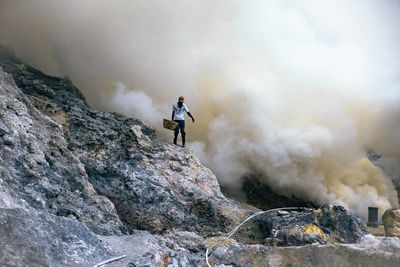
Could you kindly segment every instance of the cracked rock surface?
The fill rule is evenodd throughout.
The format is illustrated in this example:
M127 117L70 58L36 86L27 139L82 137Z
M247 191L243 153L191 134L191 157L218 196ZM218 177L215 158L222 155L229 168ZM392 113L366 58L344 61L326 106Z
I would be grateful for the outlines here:
M98 238L81 224L75 220L46 213L32 211L21 209L0 209L0 260L1 266L28 266L32 267L55 266L86 266L90 263L93 264L107 257L111 257L111 253L106 249Z

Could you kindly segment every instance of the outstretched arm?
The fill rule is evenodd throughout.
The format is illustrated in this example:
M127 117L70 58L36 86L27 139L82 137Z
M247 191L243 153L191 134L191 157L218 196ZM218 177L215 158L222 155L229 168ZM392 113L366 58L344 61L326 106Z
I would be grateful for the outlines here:
M195 120L191 113L189 112L187 112L188 116L191 118L193 123L195 122Z

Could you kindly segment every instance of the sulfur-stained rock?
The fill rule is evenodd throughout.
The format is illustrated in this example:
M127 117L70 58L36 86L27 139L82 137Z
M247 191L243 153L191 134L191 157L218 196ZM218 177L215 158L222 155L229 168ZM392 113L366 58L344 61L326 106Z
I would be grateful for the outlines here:
M333 239L342 243L354 243L356 242L367 233L365 224L361 219L347 210L342 206L333 205L329 205L325 204L320 207L317 211L316 218L316 224L326 233L330 235Z
M382 222L383 220L385 230L385 234L386 236L395 237L400 237L400 209L387 209L384 213L382 217Z
M313 224L307 224L309 225L305 225L303 229L304 233L309 234L313 234L321 237L324 238L326 237L326 235L317 225Z
M325 244L329 242L354 243L366 233L366 229L362 221L357 217L340 206L324 205L317 210L310 208L300 208L296 210L291 210L284 213L277 211L265 214L259 218L260 225L264 232L268 242L274 245L281 246L296 246L314 243Z

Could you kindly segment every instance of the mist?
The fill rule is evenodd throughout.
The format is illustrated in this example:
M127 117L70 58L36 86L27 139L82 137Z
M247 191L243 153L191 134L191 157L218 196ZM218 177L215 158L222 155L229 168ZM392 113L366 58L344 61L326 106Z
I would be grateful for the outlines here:
M172 133L161 127L163 118L170 118L172 105L180 95L184 95L186 103L196 119L196 123L187 122L189 145L207 166L213 170L223 186L240 191L242 176L254 173L266 184L279 194L294 195L309 201L344 205L365 218L368 206L377 206L381 210L399 206L394 182L400 184L400 80L400 28L400 4L395 1L172 1L85 0L58 1L50 0L24 1L1 0L0 5L0 42L12 48L19 57L49 74L67 76L80 88L91 105L101 110L117 112L141 119L155 128L164 140L171 141ZM367 157L367 150L372 150L382 156L377 163L381 168L376 167Z

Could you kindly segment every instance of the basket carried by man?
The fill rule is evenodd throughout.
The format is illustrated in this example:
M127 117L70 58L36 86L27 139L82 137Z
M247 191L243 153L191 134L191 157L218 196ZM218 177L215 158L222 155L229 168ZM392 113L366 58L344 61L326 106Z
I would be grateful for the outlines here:
M176 127L177 129L178 123L176 122L171 120L165 119L163 119L163 127L170 130L175 131Z

